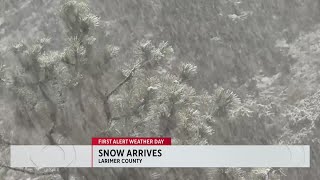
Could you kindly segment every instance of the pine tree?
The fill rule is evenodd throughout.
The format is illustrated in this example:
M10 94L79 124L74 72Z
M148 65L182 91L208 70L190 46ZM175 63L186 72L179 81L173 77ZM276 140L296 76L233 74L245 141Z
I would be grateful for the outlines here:
M235 115L239 117L243 109L239 109L240 99L231 91L219 87L212 96L206 92L198 92L189 84L196 77L197 67L191 63L183 63L174 68L175 52L168 42L161 42L156 45L148 40L142 40L136 43L131 52L124 52L116 46L109 44L100 32L99 27L102 24L100 18L93 14L85 1L66 0L60 11L61 17L66 29L65 47L55 51L50 49L50 38L44 38L37 40L31 45L21 42L12 47L12 53L17 63L16 69L7 70L3 68L9 75L6 85L16 102L15 129L29 135L22 137L15 133L10 139L16 144L39 142L52 145L63 144L90 144L90 137L99 136L153 136L160 137L167 136L172 137L174 144L188 144L203 145L212 143L214 138L215 121L219 119L228 124L231 117ZM142 178L160 177L166 179L189 177L191 172L204 179L208 179L209 174L202 174L206 169L195 169L191 170L171 169L156 170L118 169L97 170L87 169L70 169L64 168L35 170L17 169L2 165L3 167L33 175L48 175L52 178L58 175L65 180L75 177L84 177L91 179L102 177L109 177L113 179L120 179L130 177L134 172L134 178ZM117 56L124 53L125 61ZM238 172L238 169L231 169L227 172ZM27 131L31 132L36 135L30 136Z

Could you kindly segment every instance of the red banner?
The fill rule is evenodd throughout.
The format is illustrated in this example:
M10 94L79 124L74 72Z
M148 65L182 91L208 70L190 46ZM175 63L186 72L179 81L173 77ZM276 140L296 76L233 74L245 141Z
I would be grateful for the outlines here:
M136 145L171 145L171 138L165 137L166 138L158 137L95 137L93 138L92 139L92 145Z

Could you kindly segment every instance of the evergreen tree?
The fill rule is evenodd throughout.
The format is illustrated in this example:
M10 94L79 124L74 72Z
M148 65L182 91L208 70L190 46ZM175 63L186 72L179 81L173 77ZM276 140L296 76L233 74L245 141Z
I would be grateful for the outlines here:
M190 84L197 72L197 67L191 63L184 63L176 67L172 66L175 59L173 48L166 42L162 42L157 45L148 40L143 40L136 43L126 60L122 61L116 56L122 51L118 47L108 44L106 40L101 34L99 28L100 18L93 14L85 1L67 0L63 5L60 12L66 31L65 46L59 50L55 51L50 49L50 38L43 38L30 45L26 43L21 42L12 47L12 52L17 62L15 69L7 70L8 80L5 85L16 102L15 127L21 134L13 134L10 138L14 144L38 143L54 145L63 144L90 144L90 137L97 136L172 136L174 144L208 144L213 134L213 127L214 117L226 117L228 113L240 101L231 91L220 89L213 95L197 92ZM16 169L3 165L3 167L33 175L58 176L65 180L74 177L85 177L89 179L100 177L111 177L119 179L123 177L129 177L131 173L135 172L134 178L145 178L156 176L154 170L131 170L123 169L117 170L109 169L104 171L88 169L70 169L66 168L34 170ZM194 172L198 174L205 170L197 169L191 171L163 169L157 177L182 177ZM28 136L21 137L24 134Z

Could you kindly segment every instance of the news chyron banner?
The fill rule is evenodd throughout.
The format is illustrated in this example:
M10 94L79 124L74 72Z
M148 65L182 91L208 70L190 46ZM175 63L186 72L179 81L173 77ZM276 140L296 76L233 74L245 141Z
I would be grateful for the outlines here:
M137 137L127 138L97 137L92 139L92 145L86 145L14 145L11 146L11 167L36 167L40 168L45 167L310 167L310 146L306 145L175 145L171 143L171 138L155 137Z

